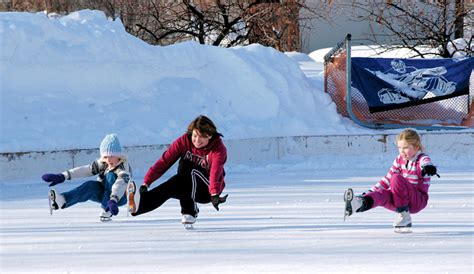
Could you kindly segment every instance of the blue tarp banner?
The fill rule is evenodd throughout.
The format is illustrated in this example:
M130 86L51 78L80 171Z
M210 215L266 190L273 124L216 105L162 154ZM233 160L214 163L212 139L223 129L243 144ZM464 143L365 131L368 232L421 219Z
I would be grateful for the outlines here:
M474 67L474 58L470 57L457 59L403 59L381 58L363 58L355 57L351 59L352 66L351 71L352 87L357 89L361 92L368 104L371 113L384 111L436 101L453 97L469 94L469 81L470 75Z

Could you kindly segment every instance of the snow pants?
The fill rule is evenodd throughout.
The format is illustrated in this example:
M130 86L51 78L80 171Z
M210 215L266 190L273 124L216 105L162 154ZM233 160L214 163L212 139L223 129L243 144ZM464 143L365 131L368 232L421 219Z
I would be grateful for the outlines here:
M64 197L66 202L64 208L67 208L77 203L84 202L89 200L100 203L102 208L105 209L110 198L112 187L116 180L118 176L113 172L107 173L103 182L95 181L96 180L87 181L81 185L67 192L61 193ZM127 200L126 195L123 195L121 199L117 202L119 206L126 204Z
M370 196L374 202L372 208L379 206L385 207L390 210L399 212L407 209L411 213L417 213L426 207L428 200L428 195L418 190L416 185L411 183L402 176L398 174L394 174L390 179L390 189L382 189L366 194L365 197Z
M205 170L190 161L184 160L180 160L177 174L158 186L146 192L140 194L140 200L137 212L131 214L134 216L149 212L159 207L169 199L172 198L179 200L181 207L181 214L188 214L197 217L199 211L197 203L211 203L211 197L209 191L209 179Z

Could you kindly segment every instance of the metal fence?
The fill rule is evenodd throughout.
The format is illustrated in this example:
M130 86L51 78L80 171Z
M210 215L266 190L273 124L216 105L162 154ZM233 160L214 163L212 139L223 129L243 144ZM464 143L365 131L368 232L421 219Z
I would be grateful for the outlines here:
M362 126L373 128L391 128L412 127L420 129L464 129L472 126L474 118L473 105L474 86L471 84L469 94L415 106L406 107L374 113L370 112L366 101L362 94L356 89L351 86L351 70L346 68L351 68L351 37L349 33L345 39L336 45L325 57L324 70L325 70L324 83L325 92L329 94L336 105L338 112L342 115L350 118ZM470 83L474 83L474 75L471 73Z

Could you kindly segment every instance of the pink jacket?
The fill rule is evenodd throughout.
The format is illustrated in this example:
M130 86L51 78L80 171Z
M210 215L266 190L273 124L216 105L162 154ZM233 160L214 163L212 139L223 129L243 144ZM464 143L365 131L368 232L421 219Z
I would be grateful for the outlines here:
M390 179L393 174L399 174L403 176L409 182L417 186L418 190L428 195L428 191L430 184L430 176L422 176L422 168L427 165L432 165L431 160L426 154L419 152L411 159L406 161L401 155L396 157L390 169L386 175L375 185L371 189L372 191L376 191L379 189L390 189Z

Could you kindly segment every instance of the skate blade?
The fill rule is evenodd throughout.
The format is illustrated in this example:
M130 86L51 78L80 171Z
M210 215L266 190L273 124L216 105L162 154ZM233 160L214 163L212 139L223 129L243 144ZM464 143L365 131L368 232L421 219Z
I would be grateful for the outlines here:
M350 214L347 210L347 203L344 209L344 214L343 221L345 222L347 217L351 215Z
M412 233L411 226L412 228L412 223L410 223L405 226L395 226L394 228L394 232L397 233Z
M55 194L51 189L48 194L48 201L49 205L50 215L53 215L53 211L59 209L59 207L55 201Z
M412 227L395 227L394 230L395 233L404 234L409 234L413 232L411 228Z
M194 228L194 227L192 223L183 223L184 229L187 230L193 230Z
M127 192L128 192L128 212L132 214L136 212L135 195L136 188L134 184L134 182L130 183L132 184L129 184Z
M129 200L128 208L128 212L132 214L136 212L136 207L134 199L135 194L133 193L129 193L128 202Z
M112 218L110 217L100 217L100 221L103 222L108 222L112 221Z
M52 203L49 194L48 196L48 201L50 214L52 217L53 213Z
M343 220L345 221L348 216L352 215L351 201L352 201L354 197L353 192L354 191L350 188L344 192L344 199L345 203L344 216Z

